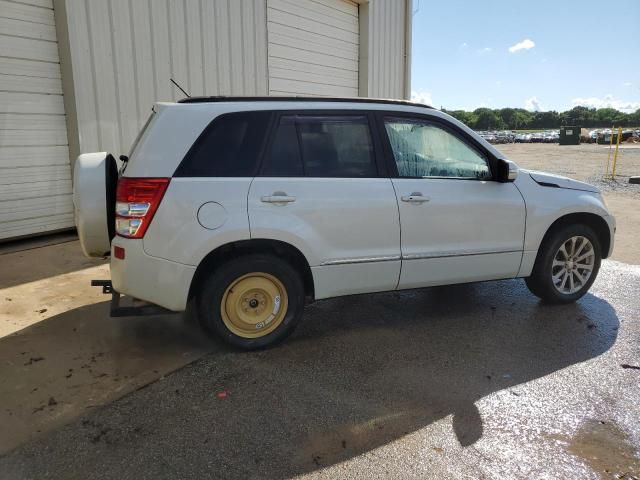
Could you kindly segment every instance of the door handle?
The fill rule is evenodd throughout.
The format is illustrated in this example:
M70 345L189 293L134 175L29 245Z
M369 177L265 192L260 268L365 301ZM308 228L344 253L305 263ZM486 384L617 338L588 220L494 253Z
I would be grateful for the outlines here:
M420 192L412 192L410 195L406 196L402 196L401 199L403 202L414 203L422 203L430 201L429 197L425 196Z
M272 193L274 194L267 196L261 196L261 202L268 203L290 203L296 200L296 196L289 196L285 193L280 191Z

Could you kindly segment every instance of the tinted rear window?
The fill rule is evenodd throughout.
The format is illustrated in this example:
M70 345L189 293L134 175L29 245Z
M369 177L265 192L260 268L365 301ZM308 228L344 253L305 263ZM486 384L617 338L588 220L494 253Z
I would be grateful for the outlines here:
M287 177L299 177L303 176L303 167L295 120L295 116L286 116L281 118L272 143L270 151L266 157L264 166L262 170L262 176Z
M366 115L294 115L281 117L272 145L261 173L264 176L347 177L377 177L377 172L369 123Z
M240 112L221 115L211 122L196 141L175 172L174 177L254 177L271 112L259 111L261 112Z

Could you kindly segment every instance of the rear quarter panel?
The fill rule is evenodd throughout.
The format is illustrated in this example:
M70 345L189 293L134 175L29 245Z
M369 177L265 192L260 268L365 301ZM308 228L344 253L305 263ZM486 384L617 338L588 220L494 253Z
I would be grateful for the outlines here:
M200 105L193 105L188 108L184 108L176 104L156 104L155 108L157 112L147 130L141 138L126 167L125 176L132 177L171 177L189 149L208 124L220 113L216 110Z
M194 178L183 177L172 179L163 199L143 240L145 254L162 258L187 265L198 265L203 258L214 249L227 243L250 238L247 211L247 197L252 178ZM202 211L199 220L198 213L205 203L215 211L215 218L204 221Z

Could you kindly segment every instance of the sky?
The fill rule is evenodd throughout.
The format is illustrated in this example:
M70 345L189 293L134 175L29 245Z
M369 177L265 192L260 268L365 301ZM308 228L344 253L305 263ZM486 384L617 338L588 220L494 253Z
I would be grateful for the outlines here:
M640 0L617 0L613 3L602 0L483 0L413 0L412 85L412 98L438 108L471 110L481 107L498 108L509 107L564 111L579 105L599 108L610 107L629 112L640 108Z

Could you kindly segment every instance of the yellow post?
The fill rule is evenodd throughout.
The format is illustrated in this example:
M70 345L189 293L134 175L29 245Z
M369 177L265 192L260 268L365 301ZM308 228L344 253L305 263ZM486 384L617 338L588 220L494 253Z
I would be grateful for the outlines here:
M614 157L613 163L612 174L612 179L615 179L616 170L616 166L618 154L619 147L621 139L622 131L621 127L619 127L618 130L617 139Z
M613 132L615 127L613 126L612 126L610 138L610 147L608 153L607 166L606 171L606 175L604 176L608 177L609 175L609 169L610 163L611 153L613 138Z

